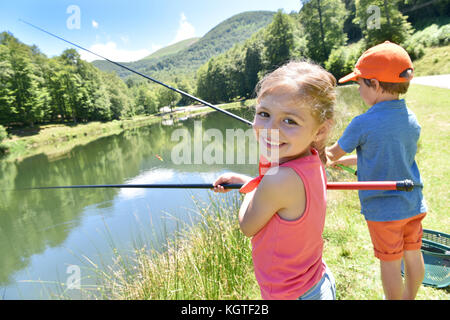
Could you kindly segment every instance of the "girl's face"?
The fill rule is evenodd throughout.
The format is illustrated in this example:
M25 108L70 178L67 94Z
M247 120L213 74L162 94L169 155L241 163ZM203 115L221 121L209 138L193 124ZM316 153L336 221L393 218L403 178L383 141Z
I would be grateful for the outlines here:
M320 126L315 118L312 116L310 107L306 104L299 103L298 100L292 99L292 95L287 92L278 92L277 94L271 93L264 96L256 107L256 112L253 126L256 136L261 148L266 148L269 153L278 152L279 164L299 157L311 155L310 148L311 144L316 138ZM273 133L278 131L278 135ZM272 132L270 129L276 129Z

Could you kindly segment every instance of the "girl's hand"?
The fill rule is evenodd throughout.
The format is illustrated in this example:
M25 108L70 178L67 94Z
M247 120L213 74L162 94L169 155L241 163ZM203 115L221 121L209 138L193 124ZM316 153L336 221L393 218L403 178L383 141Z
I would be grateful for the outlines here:
M244 184L251 180L252 178L248 176L240 174L234 173L227 173L220 175L213 184L214 188L213 190L214 192L225 193L231 191L231 189L227 189L222 186L224 184Z

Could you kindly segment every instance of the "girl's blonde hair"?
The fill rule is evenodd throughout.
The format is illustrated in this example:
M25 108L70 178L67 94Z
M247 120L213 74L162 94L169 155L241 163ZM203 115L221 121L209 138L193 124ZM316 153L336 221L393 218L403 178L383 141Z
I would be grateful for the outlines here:
M294 94L292 98L296 101L303 102L310 106L312 115L317 121L319 125L334 118L334 109L336 102L336 86L337 82L334 76L319 65L309 61L291 61L265 76L258 84L256 88L257 101L259 102L263 97L282 85L288 85L294 87ZM325 149L326 140L313 143L312 147L318 150L322 162L326 164Z

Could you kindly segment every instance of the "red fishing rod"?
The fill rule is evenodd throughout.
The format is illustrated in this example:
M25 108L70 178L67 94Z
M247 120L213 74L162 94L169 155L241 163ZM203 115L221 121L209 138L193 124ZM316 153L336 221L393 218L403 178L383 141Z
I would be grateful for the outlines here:
M407 191L411 191L416 187L422 187L422 184L415 183L410 180L406 180L402 181L373 181L351 182L327 182L327 190L388 190ZM19 190L32 190L55 189L73 189L96 188L134 188L157 189L214 189L213 184L113 184L111 185L85 185L63 186L38 187L32 188L25 188ZM244 184L223 184L222 186L226 189L240 189Z

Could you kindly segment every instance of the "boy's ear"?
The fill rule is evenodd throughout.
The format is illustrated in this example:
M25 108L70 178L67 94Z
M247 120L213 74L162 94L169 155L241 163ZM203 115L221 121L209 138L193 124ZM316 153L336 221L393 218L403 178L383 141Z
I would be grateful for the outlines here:
M377 91L381 88L380 85L379 81L376 79L370 79L371 84L373 88Z

